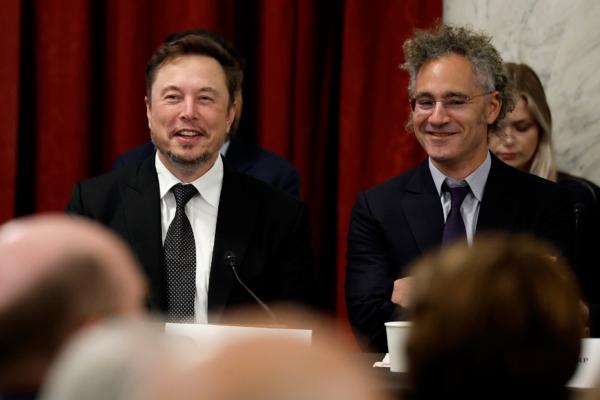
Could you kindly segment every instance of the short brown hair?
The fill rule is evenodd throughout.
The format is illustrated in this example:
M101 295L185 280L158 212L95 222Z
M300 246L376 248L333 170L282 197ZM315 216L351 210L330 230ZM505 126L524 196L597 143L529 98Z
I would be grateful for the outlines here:
M229 105L232 106L234 99L234 94L241 89L241 84L243 77L242 69L238 61L220 44L210 37L191 34L187 34L178 39L163 43L152 55L146 65L145 76L146 74L146 88L148 101L151 102L151 91L157 72L163 65L176 58L186 55L202 55L210 57L216 60L224 70L229 97Z
M584 326L577 285L567 265L548 256L556 253L553 248L530 237L498 235L479 237L471 248L462 243L424 258L413 267L414 280L412 305L413 325L407 349L412 382L418 398L513 398L525 392L538 394L538 398L562 398L565 393L565 385L576 369Z

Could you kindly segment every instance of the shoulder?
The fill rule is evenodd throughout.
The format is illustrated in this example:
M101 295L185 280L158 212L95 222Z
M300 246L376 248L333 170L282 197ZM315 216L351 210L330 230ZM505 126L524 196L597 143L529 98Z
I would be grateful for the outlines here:
M79 212L82 210L100 210L106 207L113 208L121 201L125 188L130 187L137 190L144 185L150 185L158 187L158 181L152 157L141 161L133 162L123 167L98 176L87 179L79 182L74 185L72 195L67 210L74 212Z
M77 184L90 190L98 191L102 191L112 186L119 185L127 182L139 175L144 168L149 166L153 167L153 161L148 159L129 163L123 167L94 177L83 180Z
M296 171L295 167L287 160L277 154L257 146L257 154L256 158L257 162L267 165L275 165L279 168L284 171Z
M428 169L427 162L425 161L419 165L381 183L361 193L366 197L372 199L379 199L383 200L388 199L391 201L397 201L397 195L398 196L403 196L406 191L421 191L426 184L434 182ZM396 197L389 198L390 195L395 195Z
M237 198L237 201L254 200L258 201L261 207L269 209L274 212L281 210L299 209L304 207L304 203L287 192L282 190L252 176L234 170L230 167L226 167L224 173L223 188L223 192L222 196L228 196L233 198Z
M230 146L225 157L233 168L237 170L251 175L259 179L272 183L277 181L284 177L291 175L298 175L296 168L288 161L282 157L274 153L262 148L255 144L244 141L235 137L231 139Z
M116 158L113 164L113 169L121 168L129 164L135 163L143 160L151 156L155 153L155 148L153 142L147 142L120 155Z
M558 171L558 184L570 192L574 200L588 204L597 204L600 197L600 188L592 182L584 178L572 175L562 171Z
M495 159L492 165L485 190L485 196L491 195L497 196L502 199L516 198L521 204L526 205L531 209L545 209L550 208L563 207L571 203L571 197L567 190L556 183L527 172L522 171L512 167L497 159Z
M556 183L538 176L518 169L508 165L502 161L494 157L493 158L492 165L488 179L489 180L497 181L507 187L515 187L525 191L525 193L532 192L540 190L545 191L562 191Z
M357 193L355 202L352 210L351 219L355 220L363 218L374 218L383 220L393 216L397 216L403 213L402 206L405 198L410 197L414 194L427 196L435 191L434 184L426 164L415 167L365 191Z

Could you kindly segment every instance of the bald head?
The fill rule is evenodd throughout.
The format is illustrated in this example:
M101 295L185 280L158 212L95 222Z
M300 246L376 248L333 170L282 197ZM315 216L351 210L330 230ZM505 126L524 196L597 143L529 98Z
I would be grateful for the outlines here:
M95 223L76 217L62 215L41 215L15 220L0 227L0 355L0 387L38 385L49 363L68 337L81 327L107 316L136 313L142 310L145 293L145 284L134 258L126 246L110 232Z

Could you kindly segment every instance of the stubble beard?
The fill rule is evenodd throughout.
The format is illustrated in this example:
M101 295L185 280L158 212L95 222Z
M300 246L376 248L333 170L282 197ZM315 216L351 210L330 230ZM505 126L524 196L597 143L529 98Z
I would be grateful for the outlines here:
M202 166L206 163L212 158L213 154L207 151L203 153L198 157L190 160L182 158L170 151L163 151L159 149L175 167L183 171L192 172L196 170Z
M179 170L185 174L193 174L204 165L213 158L214 154L208 151L204 152L197 157L193 159L186 159L179 156L170 150L166 150L159 145L151 134L152 143L153 142L158 152L162 154L175 168Z

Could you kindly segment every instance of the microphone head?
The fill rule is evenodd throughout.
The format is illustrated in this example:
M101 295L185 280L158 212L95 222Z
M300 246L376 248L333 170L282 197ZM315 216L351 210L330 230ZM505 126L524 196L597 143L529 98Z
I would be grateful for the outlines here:
M226 264L229 268L233 268L237 266L237 258L234 252L229 250L224 253L224 258L225 266Z

